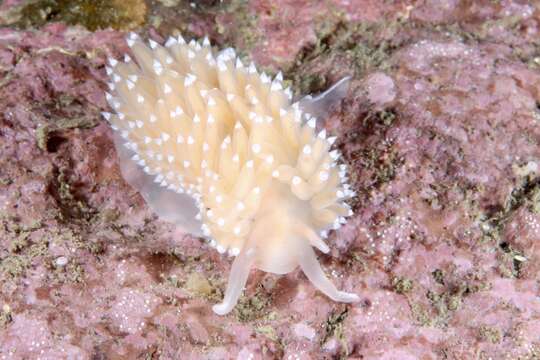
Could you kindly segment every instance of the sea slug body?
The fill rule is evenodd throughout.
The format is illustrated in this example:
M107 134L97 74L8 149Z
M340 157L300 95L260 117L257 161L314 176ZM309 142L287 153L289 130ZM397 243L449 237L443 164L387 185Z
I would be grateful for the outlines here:
M114 112L102 114L115 130L115 140L123 175L130 184L139 190L152 209L162 218L197 236L205 237L219 252L235 256L223 302L212 307L217 314L229 313L238 301L252 267L278 274L291 273L298 265L318 289L335 301L349 302L358 301L358 295L339 291L325 275L317 259L313 246L325 253L330 250L323 240L329 230L338 229L353 212L344 201L355 194L347 184L347 166L338 163L339 153L331 148L335 138L327 136L325 130L318 132L316 118L305 111L315 114L325 111L330 100L342 97L348 85L345 79L317 98L307 97L293 104L291 89L284 89L280 73L273 79L264 73L259 73L254 65L244 65L231 47L218 52L212 48L208 39L187 42L181 37L170 37L163 46L150 39L148 47L132 32L127 39L133 58L127 54L122 62L110 58L107 72L111 79L107 99Z

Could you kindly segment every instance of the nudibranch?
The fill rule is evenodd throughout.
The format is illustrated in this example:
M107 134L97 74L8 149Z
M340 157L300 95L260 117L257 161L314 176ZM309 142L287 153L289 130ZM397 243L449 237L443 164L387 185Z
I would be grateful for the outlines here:
M106 69L111 80L106 98L114 112L102 114L115 131L115 143L120 159L122 173L126 180L141 193L149 205L162 219L172 222L187 232L204 238L220 252L235 256L223 301L212 308L216 314L226 314L234 308L246 283L250 269L254 267L267 272L285 274L299 266L314 286L335 301L352 302L359 300L356 294L339 291L326 276L319 263L313 246L326 254L330 249L323 240L330 230L339 228L353 212L345 201L355 195L347 183L347 166L339 163L340 152L330 149L336 137L328 137L325 130L319 131L315 115L324 113L332 101L343 97L348 87L348 79L344 79L320 96L308 97L293 103L292 90L284 88L281 72L273 78L257 70L254 64L245 65L231 47L220 51L213 48L208 40L186 42L181 36L171 37L162 45L150 39L148 46L133 32L126 39L133 58L126 54L122 62L111 58Z

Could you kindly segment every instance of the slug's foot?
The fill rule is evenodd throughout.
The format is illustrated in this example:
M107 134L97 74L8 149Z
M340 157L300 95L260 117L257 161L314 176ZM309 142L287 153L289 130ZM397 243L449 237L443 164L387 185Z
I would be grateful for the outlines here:
M245 247L235 259L232 266L225 295L223 301L219 304L214 305L212 309L217 315L224 315L230 312L237 303L239 298L246 283L249 273L254 261L255 255L255 251L251 248L246 250Z
M353 293L349 293L338 290L330 280L326 277L316 257L316 255L312 248L309 246L304 248L299 260L301 268L304 273L314 286L334 301L351 303L349 302L356 302L360 300L359 296Z

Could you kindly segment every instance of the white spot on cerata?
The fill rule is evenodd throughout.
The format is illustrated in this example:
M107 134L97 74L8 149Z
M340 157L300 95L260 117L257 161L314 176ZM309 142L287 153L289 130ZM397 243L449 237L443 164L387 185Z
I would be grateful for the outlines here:
M304 226L318 225L312 229L324 239L328 230L340 228L353 213L345 201L356 194L347 183L347 166L340 164L341 152L331 149L337 137L329 137L326 130L317 131L317 120L296 102L292 103L292 90L283 84L283 75L280 71L273 79L264 72L258 72L254 63L244 63L231 48L218 51L211 47L208 37L199 42L192 40L188 45L181 36L168 38L163 47L154 40L143 42L133 32L126 38L132 52L123 56L124 64L110 58L105 70L110 79L106 100L114 111L101 114L126 141L122 144L133 152L129 158L153 179L152 188L139 191L163 191L160 187L192 198L195 208L192 219L209 243L221 253L227 252L229 256L249 256L258 249L254 246L244 247L259 219L260 210L266 211L269 206L280 212L281 201L267 201L266 194L273 194L272 187L286 190L283 195L301 199L314 211L306 210ZM319 224L318 211L320 205L324 209L326 222ZM317 192L324 195L317 198Z

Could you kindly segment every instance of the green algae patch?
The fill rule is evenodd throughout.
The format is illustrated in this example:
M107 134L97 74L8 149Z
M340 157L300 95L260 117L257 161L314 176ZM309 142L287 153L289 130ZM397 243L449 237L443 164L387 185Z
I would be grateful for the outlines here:
M0 311L0 329L1 329L7 326L7 324L11 323L13 320L11 308L8 304L4 304L2 308L2 311Z
M210 283L205 277L198 273L192 273L186 281L185 286L189 292L197 296L209 298L212 294L214 292L213 288Z
M433 324L433 320L432 320L426 307L419 303L414 303L410 305L412 315L415 320L422 326L432 326Z
M237 319L242 322L249 322L255 320L261 319L269 316L268 309L270 305L272 300L271 295L265 291L263 286L259 285L254 295L250 296L242 296L238 303L233 311Z
M256 332L265 336L269 339L275 342L276 341L278 341L278 337L276 332L274 328L272 326L268 325L263 325L265 326L260 326L255 328L255 330Z
M31 1L19 10L19 20L14 24L24 28L35 27L40 27L48 23L55 22L63 22L70 25L81 25L89 30L93 31L110 27L119 30L129 30L144 24L147 10L144 0L38 0L36 1Z
M21 276L26 270L30 266L30 262L28 258L22 255L12 255L14 256L9 256L5 258L0 261L0 270L6 275L8 275L14 278Z
M413 281L409 279L401 277L397 277L392 280L392 286L395 292L399 294L403 294L408 293L413 289Z
M259 294L255 294L254 296L247 298L241 298L239 302L235 308L235 314L238 320L242 322L247 322L255 320L261 318L265 315L265 307L269 304L270 300L266 296Z
M245 56L249 50L253 48L260 41L262 37L258 28L258 17L254 12L250 11L248 3L242 0L231 0L229 4L221 9L216 19L216 29L217 33L225 37L227 42L237 50L240 56Z
M59 284L70 283L77 283L82 284L85 280L85 273L84 269L82 265L73 260L69 260L67 264L63 266L56 265L51 258L50 261L46 263L49 271L50 271L50 278L53 285Z
M437 269L432 272L432 276L436 283L441 284L439 285L444 285L444 273L441 269Z
M508 242L503 242L498 245L500 250L497 255L497 259L499 264L497 269L501 277L508 278L520 278L521 276L523 266L527 259L522 253L513 248Z
M39 114L36 118L35 140L38 148L47 152L55 152L68 140L67 135L70 130L79 129L83 130L95 128L100 122L100 118L99 109L92 104L84 103L78 98L74 96L59 93L51 99L35 103L30 110L34 113ZM75 53L69 53L60 48L47 48L45 52L56 52L73 57L80 56Z
M351 158L354 160L365 169L373 172L373 182L372 186L375 188L380 188L385 184L390 182L396 178L398 171L405 163L404 158L400 152L390 143L381 148L371 148L361 149L351 152Z
M314 93L322 91L328 87L327 74L338 69L353 71L354 75L360 77L371 71L376 70L386 71L392 68L391 55L403 45L398 37L391 35L398 33L402 26L402 22L397 19L376 23L348 22L340 12L335 12L334 16L325 16L318 19L315 30L317 38L314 44L306 46L297 55L295 59L284 72L286 76L293 79L294 87L298 94Z
M12 278L17 278L24 274L27 269L31 266L35 258L41 257L47 254L48 250L48 241L42 239L33 243L30 237L33 232L42 228L42 225L38 220L28 225L19 224L17 218L6 217L0 219L0 225L5 234L7 234L6 238L9 244L8 247L9 253L4 257L0 259L0 273L8 276ZM2 232L0 232L0 236L3 236Z
M444 329L448 327L455 312L460 309L466 297L477 292L486 291L490 289L491 285L483 278L482 274L471 274L460 280L452 280L451 274L446 274L440 269L435 269L431 274L439 290L443 285L445 290L439 291L428 289L422 290L422 286L417 286L413 289L408 286L406 279L395 277L392 283L393 290L404 295L408 303L412 318L419 326L436 327ZM412 289L416 292L421 291L425 291L425 297L424 299L413 296Z
M148 13L148 23L156 28L158 32L166 37L170 35L175 36L180 34L188 41L192 39L200 39L207 35L212 43L219 48L233 47L239 56L244 60L248 60L249 51L263 40L263 36L259 24L259 17L253 6L248 2L244 0L216 1L199 1L195 2L172 0L158 0L152 2Z
M478 337L483 341L488 341L494 344L500 343L502 339L502 335L501 331L497 328L483 325L485 326L481 326L478 330Z
M15 278L19 277L24 274L27 269L31 266L34 259L46 255L48 251L48 242L40 242L27 247L29 248L23 253L10 255L0 260L0 272Z
M532 213L536 213L539 207L540 193L540 178L524 169L525 165L519 165L515 164L513 167L514 174L519 178L516 181L513 189L506 199L504 203L497 206L481 214L478 219L481 223L481 228L483 232L483 236L482 240L486 243L498 242L501 249L506 252L511 252L505 249L505 243L501 242L502 238L502 234L506 225L512 217L512 215L522 207L524 207Z
M534 214L540 214L540 187L536 187L531 191L530 196L529 207L530 211ZM540 108L540 103L538 106L539 110Z
M349 354L346 337L344 331L344 322L348 316L348 308L344 308L343 310L338 310L332 311L327 319L323 325L324 334L321 338L320 343L321 346L325 344L328 340L334 337L341 345L342 350L339 359L346 359Z

